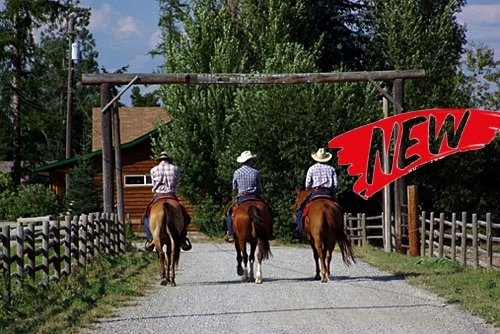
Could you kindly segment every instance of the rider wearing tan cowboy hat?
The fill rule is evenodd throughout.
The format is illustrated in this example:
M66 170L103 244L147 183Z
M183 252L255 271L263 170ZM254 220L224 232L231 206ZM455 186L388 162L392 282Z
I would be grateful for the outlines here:
M335 196L335 192L338 186L338 181L335 168L327 163L332 157L332 153L325 152L324 148L319 148L317 152L312 152L311 157L317 162L309 167L306 175L305 186L306 189L311 190L311 193L308 198L299 209L297 212L297 229L292 236L297 239L301 238L303 230L302 221L302 214L306 203L313 197L317 195L328 195L333 197Z
M157 199L163 197L170 197L178 200L176 193L179 181L180 172L178 167L172 164L173 158L167 154L164 150L156 160L160 163L150 170L153 186L152 191L156 194L148 207ZM190 223L190 218L184 206L179 202L183 210L184 216L184 228L181 232L181 247L183 250L187 250L191 249L191 244L187 237L187 227ZM148 212L146 212L143 221L147 239L145 246L145 250L150 251L154 250L154 245L152 236L149 230L149 221Z

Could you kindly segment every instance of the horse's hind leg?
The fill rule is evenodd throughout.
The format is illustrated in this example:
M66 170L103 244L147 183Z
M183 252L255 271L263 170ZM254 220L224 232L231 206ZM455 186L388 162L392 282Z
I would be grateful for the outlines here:
M174 287L176 286L175 277L175 261L174 246L172 243L166 247L168 248L168 252L167 250L169 260L168 263L167 269L169 281L170 285Z
M333 243L333 246L329 247L328 248L326 254L325 262L326 264L326 270L327 280L331 275L330 268L332 256L333 256L333 252L335 247L335 243Z
M327 268L327 264L329 260L326 260L330 258L330 255L326 248L323 248L321 251L320 255L321 269L321 281L322 283L326 283L328 280L329 275L327 273L328 269Z
M157 252L158 260L157 262L160 275L160 284L164 286L165 285L167 285L168 281L167 274L165 268L165 264L166 260L165 255L161 247L160 248L156 248Z
M255 283L260 284L262 283L262 278L261 265L263 258L263 254L262 245L259 245L259 249L257 257L257 270L256 274Z
M314 277L315 280L319 280L321 279L320 274L320 269L318 257L319 258L317 247L316 249L314 242L315 241L311 241L311 247L313 251L313 257L314 257L316 273Z
M252 242L250 245L249 264L250 269L249 274L249 280L254 280L254 269L255 257L255 253L257 245L256 242ZM259 272L258 273L259 275Z
M241 254L242 252L238 239L235 243L235 247L237 255L236 259L237 261L237 272L238 276L242 276L244 272L243 270L242 263L242 256Z

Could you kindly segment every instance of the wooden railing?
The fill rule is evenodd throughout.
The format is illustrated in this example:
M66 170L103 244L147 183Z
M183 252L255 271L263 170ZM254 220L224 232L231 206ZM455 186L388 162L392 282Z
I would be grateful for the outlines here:
M486 213L483 215L485 220L480 220L477 213L469 214L465 212L461 214L452 213L448 214L441 213L438 215L432 212L429 215L423 210L420 220L421 224L420 235L421 240L420 245L420 256L428 255L442 258L444 257L464 265L471 265L475 268L481 267L490 269L495 268L500 268L500 223L493 223L492 213Z
M348 213L344 215L344 226L347 234L350 239L358 246L365 246L369 244L369 240L380 240L381 244L383 241L383 223L384 219L383 212L381 215L377 216L366 217L366 214L357 214L356 216L352 216L352 214Z
M53 220L50 216L31 218L20 218L16 223L0 223L1 229L0 261L1 265L0 275L5 280L6 293L10 296L11 289L16 280L20 288L24 279L29 277L34 283L45 284L50 280L57 280L62 276L71 274L74 267L86 267L87 261L100 254L114 255L126 251L126 230L125 225L118 222L116 215L112 213L94 213L89 215L73 216L65 216L63 221Z

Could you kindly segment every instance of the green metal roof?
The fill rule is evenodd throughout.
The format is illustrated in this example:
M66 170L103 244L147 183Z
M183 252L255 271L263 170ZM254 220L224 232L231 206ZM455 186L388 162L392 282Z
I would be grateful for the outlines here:
M63 168L67 167L68 168L73 165L77 163L77 157L73 157L71 158L52 163L37 167L33 169L33 173L41 173L48 172L55 169L59 168ZM123 149L129 148L134 146L145 141L158 134L158 130L155 129L132 141L122 144L121 147ZM90 153L89 156L90 158L101 156L102 154L102 150L98 150Z

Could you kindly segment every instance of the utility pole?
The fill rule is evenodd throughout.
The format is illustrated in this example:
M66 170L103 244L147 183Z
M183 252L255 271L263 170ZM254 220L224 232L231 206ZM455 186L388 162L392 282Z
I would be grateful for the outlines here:
M72 139L73 107L73 79L74 73L73 66L73 62L77 63L79 55L79 44L74 42L74 35L75 15L73 12L68 19L67 28L69 44L68 50L68 72L67 95L67 104L66 127L66 154L65 158L68 159L72 157ZM66 176L66 193L69 189L69 173Z

